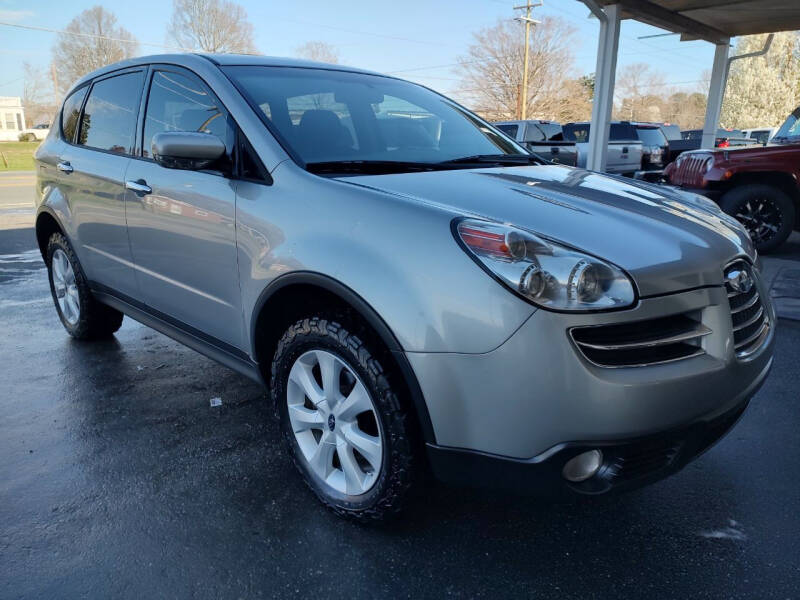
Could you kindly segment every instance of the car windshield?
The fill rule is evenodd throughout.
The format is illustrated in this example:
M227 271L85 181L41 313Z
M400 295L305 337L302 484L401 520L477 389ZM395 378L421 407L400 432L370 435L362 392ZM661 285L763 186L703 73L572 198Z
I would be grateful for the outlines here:
M800 137L800 106L788 117L775 134L774 138L779 139L787 139Z
M446 98L418 85L384 76L324 69L259 66L232 66L223 69L252 105L259 108L264 121L283 146L306 164L376 162L435 164L472 157L513 155L531 157L523 148L499 133L482 120Z

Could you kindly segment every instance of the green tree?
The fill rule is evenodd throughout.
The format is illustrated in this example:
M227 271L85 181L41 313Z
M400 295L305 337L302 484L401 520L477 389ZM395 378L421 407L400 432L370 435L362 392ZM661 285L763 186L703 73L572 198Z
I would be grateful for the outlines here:
M770 49L766 55L738 60L732 63L722 109L721 124L727 127L745 128L765 126L778 126L800 103L800 31L776 33ZM756 51L762 48L766 39L766 35L739 37L733 55Z

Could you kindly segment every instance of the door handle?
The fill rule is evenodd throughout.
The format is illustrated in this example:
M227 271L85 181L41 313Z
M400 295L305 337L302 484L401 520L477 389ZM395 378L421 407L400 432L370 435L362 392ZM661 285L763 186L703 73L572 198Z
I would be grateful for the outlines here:
M125 180L125 188L139 194L143 195L150 194L152 191L151 187L149 187L143 179L140 179L135 181L131 180Z
M73 172L74 169L68 161L64 161L62 162L58 162L56 166L58 170L63 172L65 173L69 173Z

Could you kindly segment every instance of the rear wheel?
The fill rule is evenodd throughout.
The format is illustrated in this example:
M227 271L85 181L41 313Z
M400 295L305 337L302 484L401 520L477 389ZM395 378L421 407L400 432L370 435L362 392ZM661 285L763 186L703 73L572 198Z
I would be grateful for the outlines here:
M762 184L750 184L733 188L722 197L720 205L724 211L734 217L744 225L759 253L768 253L778 248L791 234L795 221L795 207L791 198L783 191L773 186Z
M47 263L51 293L59 316L63 325L69 334L78 339L90 339L110 336L120 328L123 320L122 313L97 301L92 295L78 260L66 238L61 233L55 233L50 237L47 250Z
M365 342L339 323L318 317L299 320L287 330L279 342L272 365L271 389L280 417L287 444L297 467L307 483L321 501L339 515L358 520L381 520L399 512L412 483L415 461L411 418L400 400L402 394L381 362L381 348L373 341Z

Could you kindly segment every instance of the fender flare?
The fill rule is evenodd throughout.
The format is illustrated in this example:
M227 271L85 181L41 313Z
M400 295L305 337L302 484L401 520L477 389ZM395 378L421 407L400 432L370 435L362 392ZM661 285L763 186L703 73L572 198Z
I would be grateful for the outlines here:
M280 276L269 283L261 293L253 309L250 327L250 336L251 348L256 348L256 327L258 315L273 295L281 289L293 285L313 285L332 293L354 308L376 333L389 350L409 391L419 422L424 442L435 444L435 435L425 399L412 367L392 330L374 308L356 292L341 282L329 276L313 271L295 271Z

